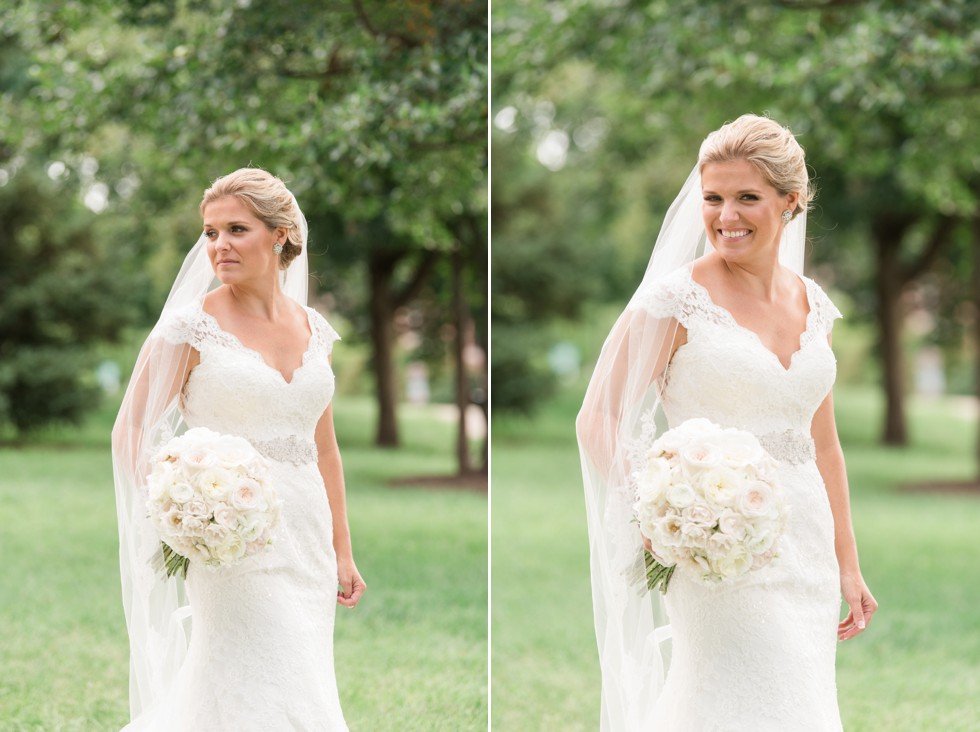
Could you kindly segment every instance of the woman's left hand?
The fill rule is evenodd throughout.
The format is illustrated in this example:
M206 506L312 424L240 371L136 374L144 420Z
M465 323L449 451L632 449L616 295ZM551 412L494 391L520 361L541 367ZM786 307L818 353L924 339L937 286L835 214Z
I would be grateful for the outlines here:
M838 627L838 640L843 641L854 637L864 631L879 606L863 579L860 575L841 575L841 592L850 609L848 614Z
M348 559L342 559L338 561L338 582L340 586L337 593L337 602L349 608L355 607L366 589L366 584L358 571L352 558Z

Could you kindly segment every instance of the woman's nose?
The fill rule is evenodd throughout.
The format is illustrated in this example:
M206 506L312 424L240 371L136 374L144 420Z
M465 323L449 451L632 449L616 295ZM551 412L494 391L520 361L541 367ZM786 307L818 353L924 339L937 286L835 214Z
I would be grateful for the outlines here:
M721 222L733 222L738 221L739 216L735 202L723 202L719 218Z

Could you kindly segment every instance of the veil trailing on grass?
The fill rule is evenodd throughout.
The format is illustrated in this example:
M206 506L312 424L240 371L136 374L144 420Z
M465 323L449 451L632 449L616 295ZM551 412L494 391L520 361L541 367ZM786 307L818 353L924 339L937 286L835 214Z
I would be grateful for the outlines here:
M634 583L633 578L643 576L642 542L638 527L633 523L629 454L644 427L644 415L654 415L658 432L667 426L659 404L678 326L676 319L654 317L642 306L652 288L664 277L711 250L703 224L700 170L695 167L668 211L641 284L614 325L603 346L576 423L583 472L590 545L593 604L602 678L601 731L606 732L633 732L652 729L649 724L669 666L669 629L661 593L647 591L644 585ZM784 227L779 254L780 264L802 274L806 223L804 211Z
M182 577L166 578L163 572L154 568L154 561L162 556L160 537L148 517L146 481L153 455L162 444L185 429L180 411L180 396L194 351L190 345L169 343L161 334L161 326L177 312L201 307L206 294L218 285L208 255L206 237L202 234L185 258L159 318L140 351L112 432L112 456L119 534L121 580L124 609L130 641L130 711L133 719L163 701L185 657L190 634L191 613ZM302 306L307 305L308 269L307 247L303 245L300 253L279 277L283 292ZM296 243L306 245L307 224L294 197L302 241Z

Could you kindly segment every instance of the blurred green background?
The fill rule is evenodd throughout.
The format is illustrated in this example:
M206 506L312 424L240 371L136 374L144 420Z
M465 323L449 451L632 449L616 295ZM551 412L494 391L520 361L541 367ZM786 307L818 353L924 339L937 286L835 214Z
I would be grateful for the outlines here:
M0 494L0 629L0 730L113 730L127 718L127 644L121 610L108 434L138 348L158 315L182 259L201 233L198 207L203 191L216 177L248 164L267 168L290 186L310 223L310 300L344 336L335 358L338 386L335 414L348 477L350 516L358 564L371 588L360 608L338 620L336 653L341 696L352 729L483 730L487 716L487 627L488 197L487 100L488 8L485 0L297 2L117 0L70 1L28 0L0 7Z
M821 283L846 316L833 330L839 369L835 403L849 474L862 568L882 607L868 633L839 647L838 679L845 730L970 730L980 728L980 653L974 630L980 623L980 575L976 570L980 500L977 458L977 350L980 340L980 139L971 129L980 114L980 4L966 0L930 1L822 0L584 3L567 0L539 3L493 2L491 106L491 281L493 485L492 499L492 704L494 728L592 730L599 724L599 676L592 622L585 515L573 422L601 343L642 277L664 213L696 162L698 147L708 133L744 113L766 114L792 129L804 148L819 193L808 219L807 273Z

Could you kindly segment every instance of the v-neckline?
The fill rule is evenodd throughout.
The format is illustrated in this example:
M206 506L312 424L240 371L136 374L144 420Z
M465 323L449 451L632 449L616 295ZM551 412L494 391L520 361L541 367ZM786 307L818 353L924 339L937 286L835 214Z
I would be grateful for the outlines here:
M796 356L803 351L809 341L808 335L811 331L815 310L809 282L804 276L794 273L799 279L803 285L808 310L805 320L805 326L798 336L798 347L790 354L788 364L784 364L780 357L773 350L766 346L757 332L739 323L731 312L714 301L708 289L693 278L693 268L687 266L686 271L689 280L693 286L702 292L708 304L721 315L730 325L754 338L755 342L779 365L784 373L788 373L792 369Z
M238 336L223 327L216 317L201 308L200 312L207 318L211 320L219 332L226 336L243 351L253 356L270 371L278 375L287 387L294 383L297 373L308 363L308 357L313 349L315 336L313 324L309 308L302 305L310 333L306 348L302 354L300 364L293 369L288 379L281 371L270 364L260 352L245 345Z

